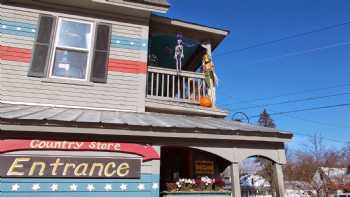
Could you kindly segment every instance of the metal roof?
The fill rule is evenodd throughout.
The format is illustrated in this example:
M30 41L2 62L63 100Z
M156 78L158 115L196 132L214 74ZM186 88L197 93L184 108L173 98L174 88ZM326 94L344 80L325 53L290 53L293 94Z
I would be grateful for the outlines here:
M167 0L124 0L127 1L140 2L146 4L156 5L164 7L170 7L170 5Z
M211 131L215 130L226 131L243 131L266 132L271 132L285 134L289 134L275 129L263 127L227 120L220 118L182 115L166 114L160 113L146 112L142 113L113 111L87 109L69 108L49 106L24 105L22 104L10 104L0 103L0 120L15 121L26 121L30 120L37 121L53 121L75 123L89 123L115 125L122 125L142 127L144 126L158 128L178 128L198 130L207 130Z

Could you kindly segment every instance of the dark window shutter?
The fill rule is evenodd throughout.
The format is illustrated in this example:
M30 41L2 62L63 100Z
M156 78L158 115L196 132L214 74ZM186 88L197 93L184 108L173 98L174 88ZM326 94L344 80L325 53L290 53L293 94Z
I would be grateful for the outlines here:
M50 46L53 39L53 31L55 22L55 18L54 16L46 15L40 15L39 24L38 31L37 29L37 34L33 49L31 65L28 74L28 76L35 77L46 77L46 75L48 64Z
M98 83L106 83L107 81L108 68L106 67L108 66L109 52L111 37L111 25L102 23L98 23L97 26L96 33L95 46L92 64L91 75L91 81Z

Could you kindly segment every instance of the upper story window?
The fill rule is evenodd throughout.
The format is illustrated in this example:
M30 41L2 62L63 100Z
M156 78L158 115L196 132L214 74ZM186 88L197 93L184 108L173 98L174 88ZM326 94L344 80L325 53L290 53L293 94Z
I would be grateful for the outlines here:
M32 55L31 66L27 76L45 78L45 77L62 79L90 81L100 83L106 83L108 70L107 67L111 36L111 25L106 23L72 19L63 17L58 17L50 15L41 15Z
M53 59L51 67L50 76L53 77L57 77L77 79L87 79L90 63L92 47L92 37L93 23L89 22L60 18L58 23L58 27L53 51Z

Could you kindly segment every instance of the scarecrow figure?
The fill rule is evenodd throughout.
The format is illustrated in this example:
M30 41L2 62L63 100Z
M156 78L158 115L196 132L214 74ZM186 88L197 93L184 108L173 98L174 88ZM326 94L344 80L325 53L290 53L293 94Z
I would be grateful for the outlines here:
M212 102L212 105L215 106L216 98L216 88L218 81L217 77L215 73L215 67L212 61L211 53L210 48L209 46L205 44L201 45L205 48L206 48L206 52L202 59L202 68L206 85L207 87L207 92L209 97Z
M174 58L176 62L176 66L177 72L181 72L182 64L182 60L184 57L184 52L182 36L181 34L177 34L177 44L175 48Z

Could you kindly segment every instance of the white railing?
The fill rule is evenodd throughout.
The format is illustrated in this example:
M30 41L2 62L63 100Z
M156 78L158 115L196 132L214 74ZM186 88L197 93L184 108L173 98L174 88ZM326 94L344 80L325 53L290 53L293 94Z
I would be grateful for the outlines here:
M183 102L198 104L201 96L206 95L206 91L207 92L203 74L199 73L186 71L182 71L178 73L176 70L163 68L153 67L148 67L147 84L147 88L146 92L148 98L154 98L172 101Z

